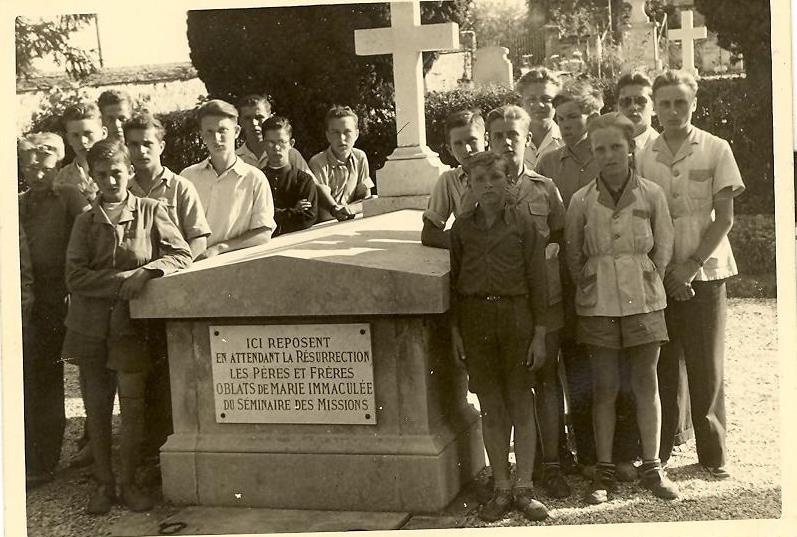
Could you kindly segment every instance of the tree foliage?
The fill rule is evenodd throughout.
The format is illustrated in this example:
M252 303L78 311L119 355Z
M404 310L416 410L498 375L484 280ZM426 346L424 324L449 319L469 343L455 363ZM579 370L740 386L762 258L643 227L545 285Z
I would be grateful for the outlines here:
M736 0L695 0L695 8L704 15L707 28L711 31L717 33L719 45L726 49L743 55L747 76L762 82L771 80L771 15L769 0L747 0L743 2Z
M75 79L81 79L98 70L92 52L70 45L70 36L93 20L93 15L87 14L63 15L48 19L36 19L19 16L15 20L16 75L18 79L30 77L37 73L34 64L36 59L52 57L57 65L65 68L68 75Z
M537 21L537 26L541 20L558 25L561 35L571 36L592 34L609 30L615 33L614 37L618 37L617 31L627 21L629 5L623 0L528 0L529 9L532 16L531 20ZM646 0L646 11L651 20L661 21L665 13L672 13L675 9L665 0Z
M368 153L371 143L374 148L383 147L386 136L395 145L392 63L391 55L359 56L355 54L354 30L389 26L389 9L386 3L189 11L188 36L191 60L211 97L236 102L241 96L252 93L268 93L273 99L274 111L292 120L298 148L307 156L325 147L323 117L329 106L336 103L352 106L360 117L361 141L357 144ZM452 2L422 2L422 23L464 21L468 3L464 0ZM369 152L373 169L380 167L387 155L377 152ZM434 56L426 53L424 64L426 71L431 66Z

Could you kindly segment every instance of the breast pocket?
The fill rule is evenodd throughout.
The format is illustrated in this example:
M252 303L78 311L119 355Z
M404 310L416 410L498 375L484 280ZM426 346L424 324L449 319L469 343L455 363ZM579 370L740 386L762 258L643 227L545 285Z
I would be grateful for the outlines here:
M712 182L712 171L708 169L694 169L689 171L688 190L689 197L693 199L703 201L711 198Z
M117 252L117 267L125 269L131 269L139 267L149 262L152 258L152 251L151 236L148 230L137 228L131 228L124 232L121 243L118 247Z
M543 234L546 240L550 237L550 229L548 225L549 207L547 201L543 199L539 199L527 202L528 211L532 218L538 231Z

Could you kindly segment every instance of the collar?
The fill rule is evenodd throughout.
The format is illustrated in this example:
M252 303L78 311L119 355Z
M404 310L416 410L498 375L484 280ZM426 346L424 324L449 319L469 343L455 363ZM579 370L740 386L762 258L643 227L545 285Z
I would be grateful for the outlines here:
M488 229L481 212L479 210L479 204L477 201L471 210L462 215L469 219L479 229L484 230ZM498 219L502 220L507 225L511 223L512 209L512 205L510 201L506 200L503 208L500 212Z
M579 141L578 141L572 149L568 146L566 144L561 147L560 160L565 160L569 158L576 161L579 165L584 166L593 159L592 153L589 144L588 138L586 136Z
M607 207L613 209L615 213L629 206L633 203L635 197L634 190L639 187L639 180L636 171L632 169L631 174L616 205L608 187L600 175L595 180L595 187L598 193L598 202Z
M521 168L521 170L513 184L517 184L520 178L524 176L531 180L540 182L544 182L546 178L532 169L529 169L524 163Z
M203 161L202 166L204 169L208 169L212 172L217 175L217 179L219 179L231 171L234 171L238 176L242 177L246 175L247 171L246 167L248 166L236 153L236 158L234 162L230 167L225 170L220 174L216 174L216 172L214 168L209 157Z
M352 148L352 151L347 159L344 161L339 160L332 150L331 146L327 148L326 153L327 162L332 166L347 166L353 161L354 157L354 148Z
M680 161L685 159L693 153L696 146L700 144L700 132L696 127L690 126L687 136L677 153L673 155L667 144L663 133L661 133L652 145L652 150L657 153L656 160L668 166L671 166Z
M118 224L134 220L138 207L138 197L129 191L126 199L123 204ZM94 201L89 212L94 223L110 224L101 206L102 202L101 198L101 194L99 194Z
M533 141L529 145L538 152L549 145L555 140L557 141L561 141L561 133L559 128L555 121L552 120L551 127L548 131L540 144L536 146Z
M162 171L156 179L150 191L150 192L161 184L165 184L166 188L171 188L174 181L175 174L165 166L162 166ZM133 185L144 195L146 196L147 192L146 193L135 176L131 179L131 183L128 187L129 190Z

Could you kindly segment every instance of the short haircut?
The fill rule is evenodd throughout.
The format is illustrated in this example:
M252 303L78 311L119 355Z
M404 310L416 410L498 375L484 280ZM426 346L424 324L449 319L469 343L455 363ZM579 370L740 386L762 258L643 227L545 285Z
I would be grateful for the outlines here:
M109 105L126 104L132 109L132 100L129 94L123 90L115 89L111 89L102 92L99 96L97 103L100 110L104 107Z
M198 108L196 113L198 122L200 122L203 118L211 116L219 116L229 118L237 121L238 117L238 111L234 106L223 100L217 99L213 99L204 103Z
M264 106L269 114L272 113L272 108L267 96L260 94L249 94L240 98L237 102L237 107L239 111L244 107L255 107L260 105Z
M652 89L652 83L649 77L643 73L638 71L623 74L618 80L616 87L617 95L624 86L637 85L650 88Z
M26 135L23 139L28 147L27 151L35 150L44 152L56 156L58 161L63 160L65 155L65 147L62 137L57 134L50 132L40 132ZM19 143L18 150L19 152Z
M329 127L329 122L334 119L344 118L349 117L353 118L356 126L359 124L359 119L356 113L349 106L333 105L327 112L325 116L325 129Z
M516 84L516 91L522 94L531 84L545 83L549 83L561 89L562 83L558 75L557 75L552 71L545 67L537 66L532 68L520 77Z
M490 132L492 123L498 119L509 120L518 120L524 123L528 130L530 123L530 118L527 112L522 108L516 105L504 105L489 112L485 123L487 132Z
M285 130L290 138L292 135L292 125L288 119L280 116L271 116L264 121L261 128L263 132L274 130Z
M146 112L140 112L135 114L124 124L123 129L124 134L126 138L130 131L137 130L147 130L151 129L155 131L156 136L159 141L163 141L166 132L164 127L160 120L155 117L151 114Z
M634 138L634 125L632 121L622 114L618 112L610 112L593 119L587 126L588 138L590 138L595 131L608 128L617 128L624 136L629 145L630 150L633 151L635 147Z
M485 123L483 118L479 109L467 109L451 113L447 116L445 124L445 135L446 141L450 141L450 132L456 128L469 126L473 125L479 128L483 131L485 130Z
M576 81L565 86L562 92L554 98L553 103L554 107L558 107L568 102L575 102L579 107L581 113L587 115L596 114L600 112L604 105L602 91L587 81Z
M501 155L498 155L489 151L480 151L472 154L466 157L462 164L464 172L469 175L477 168L489 168L498 165L503 169L504 173L509 174L510 164L508 160Z
M62 125L66 128L67 123L71 121L90 120L96 120L101 123L101 115L98 105L93 102L85 101L77 104L68 106L64 111L61 117Z
M658 89L668 86L682 84L688 87L692 93L692 97L696 96L698 89L697 81L693 75L687 71L679 70L668 70L657 76L653 82L652 91L654 95Z
M97 163L118 160L122 160L129 165L131 161L130 155L125 143L118 139L110 139L106 138L95 143L89 150L86 157L91 171Z

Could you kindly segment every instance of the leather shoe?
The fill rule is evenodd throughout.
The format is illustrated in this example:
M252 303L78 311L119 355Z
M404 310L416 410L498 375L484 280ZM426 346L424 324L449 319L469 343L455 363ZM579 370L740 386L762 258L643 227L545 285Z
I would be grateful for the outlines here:
M541 521L546 519L549 515L546 506L534 498L532 489L526 488L516 488L513 493L514 499L514 504L517 510L521 512L525 518L531 521Z
M492 496L480 509L478 515L481 520L488 522L494 522L502 519L510 511L513 501L511 490L507 490L495 489Z

